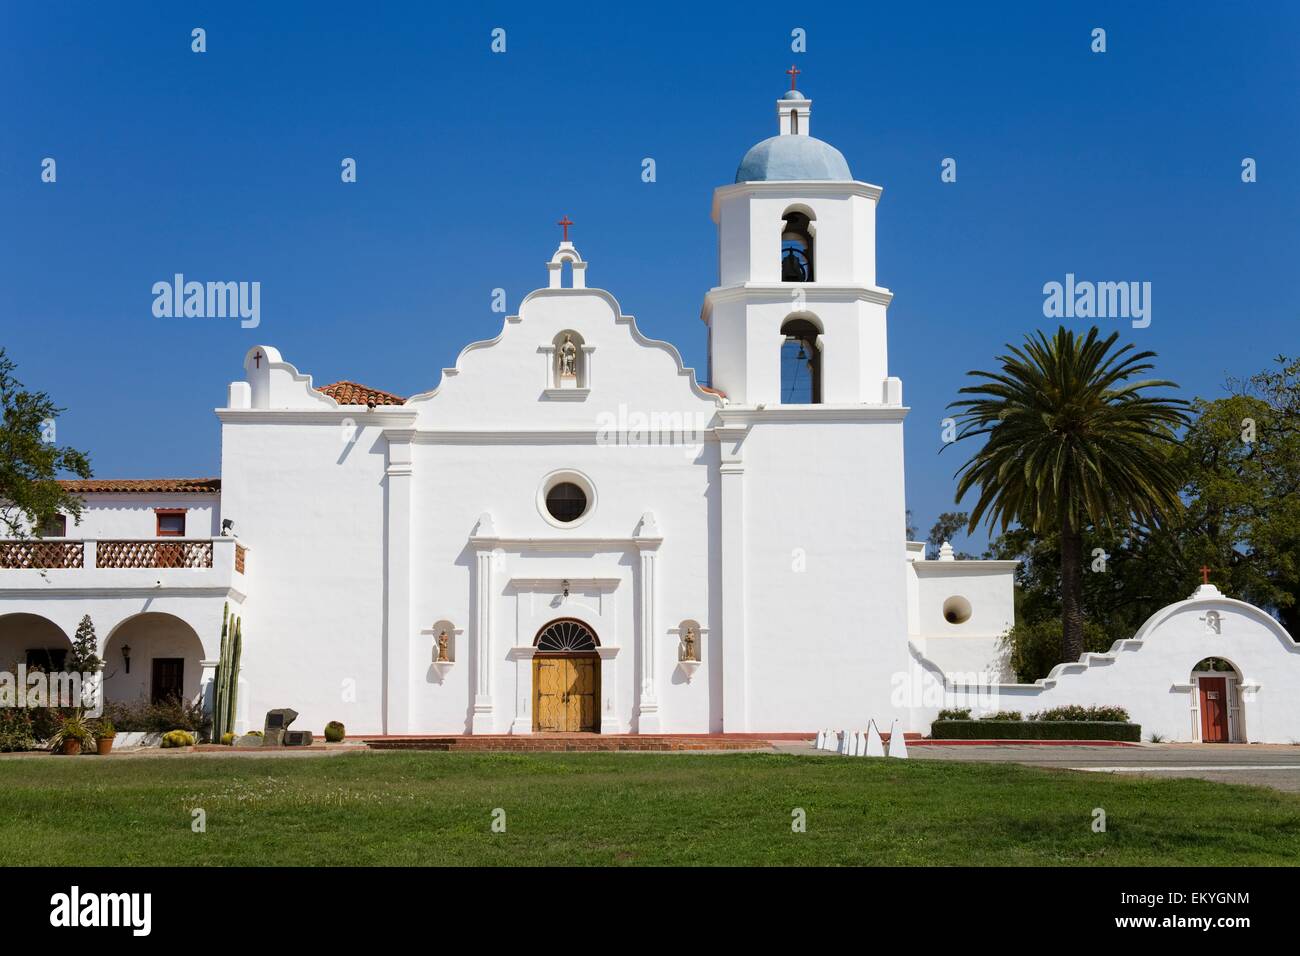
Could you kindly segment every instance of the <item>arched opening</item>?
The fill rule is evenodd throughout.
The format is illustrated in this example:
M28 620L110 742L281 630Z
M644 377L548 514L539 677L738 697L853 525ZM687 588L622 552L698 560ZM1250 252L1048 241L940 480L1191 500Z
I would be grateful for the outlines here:
M781 403L786 404L816 404L821 402L821 363L820 330L813 322L805 318L790 318L780 327L783 340L781 351Z
M127 619L116 627L107 640L103 654L105 679L104 690L106 700L113 703L146 705L170 703L193 704L200 701L203 652L202 642L191 626L180 618L162 612L146 612Z
M793 208L784 212L781 239L781 278L783 282L814 282L814 229L813 220L810 213Z
M1241 706L1241 674L1231 662L1222 658L1210 657L1202 660L1191 671L1193 740L1204 743L1223 743L1238 742L1245 739Z
M13 613L0 616L0 669L17 675L19 664L24 665L29 671L38 669L48 673L63 671L66 661L72 650L72 642L61 628L45 617L30 613Z
M539 630L534 640L533 683L533 731L554 733L599 732L600 668L596 650L600 643L592 629L582 621L565 617L550 622Z

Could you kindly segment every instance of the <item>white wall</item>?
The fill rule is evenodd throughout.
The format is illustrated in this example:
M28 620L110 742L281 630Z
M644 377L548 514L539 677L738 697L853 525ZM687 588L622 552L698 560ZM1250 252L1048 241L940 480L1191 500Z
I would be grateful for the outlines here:
M967 680L969 675L986 675L985 680L1000 681L1013 679L1000 639L1014 623L1014 561L934 560L916 560L908 563L908 573L916 593L915 609L909 621L909 632L913 645L928 659L953 679ZM944 604L951 598L963 598L970 603L970 618L961 623L952 623L944 616Z
M891 678L906 670L906 581L899 544L905 537L901 413L896 422L777 422L755 425L744 443L745 493L746 658L748 663L750 730L778 731L864 726L868 719L908 718L890 704ZM799 550L807 558L803 571L798 570Z
M154 538L157 530L155 508L186 508L186 537L199 538L216 536L219 532L219 494L181 494L123 494L89 493L81 495L84 503L80 524L76 524L70 516L67 523L67 537L77 539Z
M1242 677L1243 738L1249 742L1294 743L1300 740L1300 646L1272 617L1257 607L1223 597L1213 586L1202 586L1189 600L1172 604L1153 615L1131 639L1117 642L1106 654L1086 654L1076 663L1058 665L1046 678L1030 685L994 685L974 709L976 714L1002 710L1018 710L1025 713L1067 705L1118 705L1127 709L1132 720L1141 724L1144 740L1154 733L1169 741L1194 741L1200 731L1193 720L1193 667L1208 657L1227 659ZM968 706L973 702L956 698L941 702L927 700L926 715L932 720L941 706ZM1218 634L1207 628L1206 615L1212 611L1220 614L1221 624ZM936 681L935 669L928 666L925 681Z

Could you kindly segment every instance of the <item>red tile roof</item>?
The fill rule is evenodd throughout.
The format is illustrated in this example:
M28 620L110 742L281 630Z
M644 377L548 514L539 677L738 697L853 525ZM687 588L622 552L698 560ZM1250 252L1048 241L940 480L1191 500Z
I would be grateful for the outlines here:
M197 494L216 493L220 491L221 478L147 478L145 479L90 479L62 480L58 483L66 489L75 493L190 493Z
M342 405L402 405L406 400L397 395L357 383L345 380L318 387L317 390L327 395Z

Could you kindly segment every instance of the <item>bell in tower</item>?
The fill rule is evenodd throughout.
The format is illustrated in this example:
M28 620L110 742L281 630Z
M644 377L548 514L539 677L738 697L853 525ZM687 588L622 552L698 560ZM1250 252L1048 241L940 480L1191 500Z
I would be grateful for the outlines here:
M784 223L781 240L783 253L781 265L781 282L813 282L812 267L812 243L811 222L808 216L800 212L793 211L788 213Z

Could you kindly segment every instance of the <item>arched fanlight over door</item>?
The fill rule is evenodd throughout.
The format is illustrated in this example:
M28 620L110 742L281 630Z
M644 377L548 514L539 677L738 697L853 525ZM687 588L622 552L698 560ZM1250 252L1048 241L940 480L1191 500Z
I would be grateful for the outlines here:
M544 627L539 633L535 643L539 652L574 652L595 651L598 645L595 634L585 625L578 621L565 619L552 622Z

